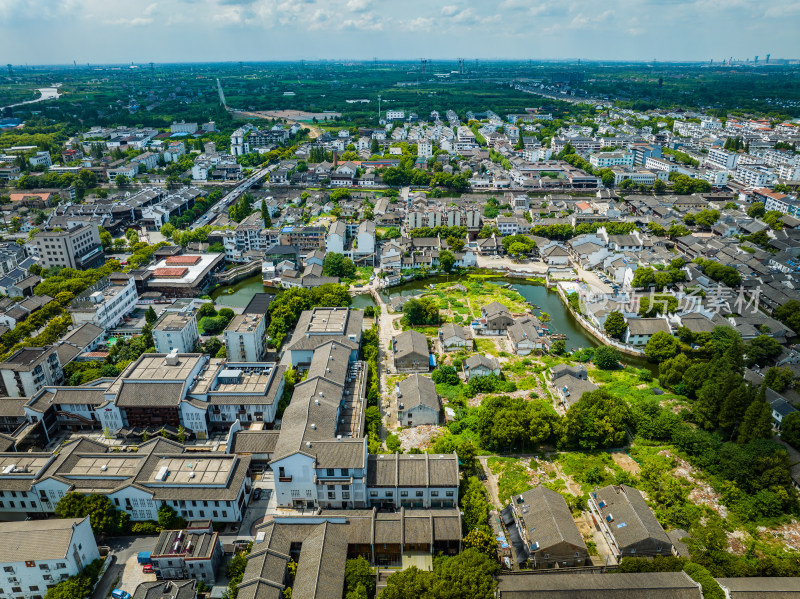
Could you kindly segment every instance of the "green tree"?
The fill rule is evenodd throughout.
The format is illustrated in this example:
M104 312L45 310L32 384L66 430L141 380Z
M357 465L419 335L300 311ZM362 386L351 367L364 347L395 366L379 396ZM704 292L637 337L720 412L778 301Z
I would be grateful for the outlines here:
M450 273L453 269L455 265L456 260L455 256L451 251L447 250L442 250L439 254L439 260L440 266L445 272Z
M173 508L165 504L158 508L158 524L162 529L169 530L183 529L186 525L186 520L179 516L177 514Z
M780 344L773 338L766 335L761 335L748 341L745 346L746 362L748 366L752 366L756 365L765 366L781 354L782 348Z
M153 307L154 306L150 306L145 313L145 318L146 322L152 326L156 321L158 317Z
M566 350L566 344L564 340L560 339L554 341L551 345L550 350L549 348L549 353L553 355L563 355Z
M438 325L440 321L439 309L438 304L433 298L427 297L409 299L403 306L403 318L408 324L413 326L428 325Z
M765 206L764 202L757 201L753 203L748 207L746 212L749 217L757 219L763 217L765 213Z
M621 312L615 310L608 314L604 323L604 330L611 338L622 339L627 328L627 324Z
M352 260L339 253L333 252L328 252L325 257L323 263L323 275L331 277L351 278L355 275L356 269Z
M658 194L662 194L666 191L667 187L666 183L660 179L656 179L653 185L653 189L654 193Z
M476 528L470 531L463 539L462 544L465 549L473 548L482 553L486 554L490 559L497 559L497 542L494 536L481 529Z
M762 384L760 388L757 396L746 410L737 441L741 444L745 444L760 439L770 439L772 436L772 411L765 397L766 385Z
M379 153L380 151L380 146L378 142L377 138L373 138L370 145L370 153L371 155L375 155Z
M363 588L364 594L357 596L371 599L375 594L375 587L376 583L374 570L365 558L360 556L353 559L347 559L345 567L345 592L346 596Z
M800 448L800 412L792 412L783 418L781 422L781 427L780 436L782 440L790 444L796 449Z
M126 186L129 182L129 178L126 176L122 174L117 174L114 180L115 181L115 185L120 188Z
M267 204L266 200L262 200L261 209L261 217L264 224L264 227L268 229L272 227L272 223Z
M619 368L619 363L621 358L619 352L615 348L608 346L600 346L595 351L593 361L596 367L602 370L613 370Z
M775 318L779 320L788 326L797 333L800 333L800 301L796 300L790 300L776 309L774 313Z
M676 355L679 350L679 343L677 339L670 334L664 331L657 331L648 341L645 347L645 355L650 361L659 363L669 359Z
M777 392L782 392L791 385L794 375L793 371L787 367L771 367L766 373L764 377L764 383L769 388Z
M623 400L610 394L606 389L602 388L591 392L584 393L580 399L568 409L563 425L562 444L567 446L590 450L609 447L619 447L624 443L626 436L625 428L631 423L631 412L627 403Z

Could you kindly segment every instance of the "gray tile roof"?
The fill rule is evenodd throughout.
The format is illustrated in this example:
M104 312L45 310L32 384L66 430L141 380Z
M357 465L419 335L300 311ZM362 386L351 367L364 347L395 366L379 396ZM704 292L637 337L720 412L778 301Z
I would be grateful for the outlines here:
M491 370L499 369L500 367L499 362L494 358L485 356L481 354L477 354L471 356L464 361L464 367L469 370L481 367Z
M614 519L609 526L621 550L634 544L647 539L654 539L662 543L664 547L664 555L668 554L671 543L664 530L638 490L626 485L610 485L598 490L596 499L598 503L604 502L606 506L600 510L604 517L611 514Z
M367 487L393 487L398 486L421 487L427 486L442 487L458 487L459 476L457 455L453 454L375 454L368 456Z
M239 454L244 453L260 454L265 453L272 454L275 450L280 431L276 430L248 431L242 431L235 432L230 452Z
M627 320L629 335L652 335L660 331L671 333L669 326L664 318L632 318Z
M605 574L583 573L539 574L530 573L504 574L498 577L499 598L504 599L530 599L534 598L551 599L640 599L644 597L651 599L702 599L703 595L700 586L682 572L655 572L651 573L621 573Z
M440 408L439 397L434 383L430 378L422 376L418 374L415 374L399 382L398 386L402 397L402 402L405 407L404 409L408 410L420 405L424 405L438 412Z
M800 578L794 577L749 577L747 578L715 578L716 582L726 591L726 597L733 599L761 599L765 597L779 597L783 598L800 597Z
M516 514L523 520L528 538L531 543L538 543L538 547L545 550L562 542L566 542L588 552L582 536L575 523L568 507L562 495L557 492L540 485L520 495L514 496L512 500Z
M73 527L87 518L81 518L42 520L36 520L0 523L0 563L19 562L23 560L32 561L39 561L61 559L65 558L68 553L73 533Z
M402 359L411 356L423 356L427 359L429 353L426 335L414 330L406 330L396 337L395 359Z
M138 585L131 599L195 599L196 595L195 580L169 580L165 581L145 582Z
M125 380L117 396L116 405L120 407L177 406L179 405L183 395L184 382L169 382L165 383L151 382L134 382Z

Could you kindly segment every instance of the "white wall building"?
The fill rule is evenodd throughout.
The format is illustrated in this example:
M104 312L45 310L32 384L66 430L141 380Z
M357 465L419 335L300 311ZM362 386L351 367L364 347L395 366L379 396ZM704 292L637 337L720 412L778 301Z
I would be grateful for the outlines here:
M233 318L224 331L225 336L227 356L229 360L240 362L259 362L263 360L265 355L265 344L264 340L266 327L266 316L262 314L240 314Z
M76 575L93 561L100 558L88 515L84 518L26 521L0 523L0 588L6 596L16 599L42 599L49 588L68 578Z
M718 148L710 148L706 161L717 168L721 169L732 170L736 168L739 154Z
M102 279L78 296L70 303L69 311L75 324L79 325L89 322L105 329L111 329L118 325L124 317L135 309L138 298L138 294L133 277L122 273L117 273Z
M152 332L156 353L169 353L175 349L180 353L190 353L194 351L196 345L199 341L199 333L195 311L181 312L164 311L154 326Z

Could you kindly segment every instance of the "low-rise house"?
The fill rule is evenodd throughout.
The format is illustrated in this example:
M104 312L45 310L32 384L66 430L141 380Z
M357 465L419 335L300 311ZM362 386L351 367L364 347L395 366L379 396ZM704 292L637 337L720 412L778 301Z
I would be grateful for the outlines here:
M536 350L545 350L549 348L550 344L550 339L541 325L538 319L532 316L527 316L518 319L508 328L507 335L515 354L523 356L527 355Z
M740 578L714 578L725 594L725 599L764 599L800 596L800 578L794 577L744 577Z
M211 520L189 521L184 530L165 530L161 531L150 557L156 576L162 579L184 580L195 579L210 585L216 581L216 573L224 558L223 548L218 533L214 532Z
M472 345L472 339L471 334L467 328L453 323L446 323L439 331L439 340L443 351L451 351L470 348Z
M100 557L88 516L83 518L44 520L33 520L0 523L0 570L3 576L0 586L9 597L31 599L44 597L48 590L60 582L77 575L87 566Z
M493 375L500 376L500 365L497 359L478 354L468 357L463 363L463 368L466 380L468 381L475 377Z
M658 599L703 599L702 587L684 572L659 572L602 574L590 573L562 573L555 574L504 574L499 576L497 597L501 599L571 599L580 598L603 599L615 599L647 597L658 597ZM731 579L747 581L752 579Z
M657 332L662 331L671 334L670 326L665 318L632 318L627 320L628 326L626 330L624 340L627 344L639 346L646 345L650 338Z
M591 563L588 550L582 536L575 523L566 502L560 493L540 485L530 490L511 498L511 504L500 513L507 528L518 563L526 563L533 569L540 569L560 567L579 567Z
M619 560L624 556L637 557L652 557L672 554L672 543L639 491L626 485L610 485L589 494L590 508L601 528L603 535Z
M428 372L430 365L430 353L428 347L427 338L420 332L413 330L408 330L395 337L393 341L393 352L395 368L397 372Z
M402 426L435 425L439 424L441 417L441 410L439 397L434 383L430 378L415 374L397 383L396 388L398 406L397 421Z
M166 597L170 599L195 599L197 595L196 583L195 580L165 580L167 581L144 582L137 587L133 594L132 599L163 599Z
M514 319L508 308L504 305L495 301L485 306L481 307L481 318L472 323L473 328L480 334L487 335L505 335L508 328L514 323Z
M381 454L368 456L367 485L370 506L380 509L436 509L457 507L459 478L457 454Z

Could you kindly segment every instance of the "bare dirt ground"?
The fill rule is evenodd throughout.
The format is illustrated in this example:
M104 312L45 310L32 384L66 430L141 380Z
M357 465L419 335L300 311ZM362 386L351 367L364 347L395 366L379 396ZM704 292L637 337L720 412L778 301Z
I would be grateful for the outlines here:
M623 469L624 471L634 475L639 473L640 468L638 463L626 453L622 452L612 452L611 456L616 465Z
M233 114L251 118L273 119L277 118L286 120L290 124L296 123L309 130L309 138L314 139L320 136L323 131L318 127L308 122L315 117L320 120L326 116L335 116L339 113L309 113L293 110L282 110L278 111L240 111Z
M695 468L690 465L689 463L673 454L668 450L664 450L658 453L671 458L676 462L675 474L695 485L688 497L689 500L698 505L706 505L710 507L715 511L723 518L727 517L727 508L721 502L721 495L715 491L707 482L698 479Z
M396 433L400 440L402 450L405 452L412 448L417 448L421 450L429 449L434 439L446 431L445 427L434 425L421 425L404 429Z
M794 521L773 529L768 529L760 526L758 529L765 537L771 536L776 540L784 545L787 550L800 550L800 522Z

